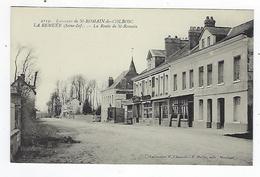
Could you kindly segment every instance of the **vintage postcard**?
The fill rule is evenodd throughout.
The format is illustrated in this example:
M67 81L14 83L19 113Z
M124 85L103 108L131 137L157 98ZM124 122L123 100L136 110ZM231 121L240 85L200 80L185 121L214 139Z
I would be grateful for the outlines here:
M88 8L42 7L11 7L10 62L10 110L11 114L10 161L16 163L57 163L90 164L116 164L225 165L253 166L253 102L254 10L202 9L176 9L106 8Z

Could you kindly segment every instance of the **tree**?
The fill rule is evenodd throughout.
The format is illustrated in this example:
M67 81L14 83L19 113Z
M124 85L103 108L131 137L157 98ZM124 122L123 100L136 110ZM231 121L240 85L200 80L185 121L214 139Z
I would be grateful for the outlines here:
M84 93L86 92L84 92L86 85L86 80L83 76L79 74L80 75L76 75L72 77L71 85L71 89L70 96L71 98L75 98L79 100L81 102L85 101L84 100Z
M61 110L62 106L59 95L57 91L54 91L51 95L50 99L47 103L48 109L48 113L53 116L59 116L61 114Z
M83 113L84 114L86 114L84 115L92 113L92 111L91 106L88 100L89 99L85 99L85 101L83 105L83 111L82 109Z
M39 72L36 68L36 61L37 57L35 55L35 51L31 48L24 46L19 46L17 52L15 56L14 65L15 63L14 77L14 81L16 80L18 75L23 73L25 81L29 84L34 82L34 74Z

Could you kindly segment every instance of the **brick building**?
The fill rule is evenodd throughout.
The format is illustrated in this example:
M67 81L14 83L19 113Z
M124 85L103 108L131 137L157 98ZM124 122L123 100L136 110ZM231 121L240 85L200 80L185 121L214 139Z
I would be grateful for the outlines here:
M111 77L109 77L108 82L108 87L102 91L101 92L102 96L101 109L101 121L107 121L109 116L109 111L108 113L109 108L123 108L123 104L122 103L126 100L132 98L133 94L133 83L132 78L138 75L134 64L133 59L132 60L130 66L128 70L122 72L115 80Z

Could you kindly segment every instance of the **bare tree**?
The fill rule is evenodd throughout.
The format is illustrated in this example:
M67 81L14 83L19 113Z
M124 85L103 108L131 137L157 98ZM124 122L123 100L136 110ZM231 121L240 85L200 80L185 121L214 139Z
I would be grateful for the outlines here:
M16 55L15 60L15 67L14 80L15 81L17 77L17 72L18 68L17 64L18 66L17 61L18 63L18 58L22 51L22 50L26 47L23 46L19 47L19 48Z
M58 95L61 103L62 107L67 105L69 99L70 100L75 99L79 100L84 106L86 102L90 107L92 111L98 107L98 95L99 93L96 80L88 80L82 75L78 74L73 76L69 79L65 80L59 80L56 82L55 95ZM50 101L48 104L50 108L50 106L53 101ZM52 97L55 98L56 100L56 97Z
M87 82L85 78L81 75L76 75L72 77L71 86L71 98L73 98L73 97L77 99L82 102L84 101L85 97L84 92L85 94L86 84Z
M37 57L33 54L35 53L33 49L25 46L20 46L15 56L15 67L14 80L16 80L19 73L20 74L24 74L25 78L24 78L27 83L32 83L33 81L35 72L37 72L36 65L36 61Z

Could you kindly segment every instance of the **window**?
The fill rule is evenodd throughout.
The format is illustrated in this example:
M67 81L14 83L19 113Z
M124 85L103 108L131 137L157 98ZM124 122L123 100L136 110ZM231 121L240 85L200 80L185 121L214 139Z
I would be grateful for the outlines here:
M167 96L168 92L168 75L166 75L165 86L165 93Z
M164 81L164 76L161 76L160 82L161 80L161 86L160 91L161 89L160 95L164 94L164 90L165 92L164 88L165 80Z
M240 59L241 57L240 56L236 56L235 58L234 56L234 72L233 77L234 81L236 81L240 79Z
M203 38L201 42L202 44L201 45L203 49L205 46L205 40Z
M218 61L218 82L219 84L224 82L224 61L220 61L219 63Z
M158 87L159 83L158 82L158 78L156 78L156 84L155 82L156 88L155 87L156 91L156 96L158 96Z
M199 101L199 120L203 120L203 101L201 98Z
M156 93L155 84L155 77L152 77L151 84L152 86L151 91L152 97L154 97Z
M182 75L182 88L183 90L186 89L186 72L183 72Z
M173 88L175 92L177 89L177 74L175 74L173 78Z
M145 87L146 89L145 85L145 81L143 80L142 80L142 91L141 95L144 95L145 93Z
M158 75L158 95L160 95L161 89L160 90L161 84L160 75L159 77Z
M152 86L154 89L155 85L155 77L152 77Z
M145 92L144 92L146 96L148 93L148 89L149 89L148 85L148 81L145 81Z
M140 81L139 86L139 96L143 95L142 94L142 85Z
M203 80L204 69L202 65L200 68L199 66L199 87L203 87L204 82L203 84L204 81Z
M207 84L208 86L212 84L212 64L208 64L210 65L207 65Z
M210 36L208 36L207 39L207 46L210 46Z
M138 95L138 91L139 87L138 89L138 83L136 83L135 86L135 95Z
M153 81L149 80L149 93L147 94L151 95L151 88L152 82Z
M189 77L190 75L189 80L189 87L192 88L194 87L193 72L193 70L190 70L189 73Z
M136 84L134 82L133 87L133 92L135 96L136 94ZM104 101L104 98L103 99Z
M241 98L238 96L237 96L233 98L233 103L234 101L233 105L234 105L233 114L234 118L233 116L233 121L236 122L239 120L240 112L240 108L241 110L240 106Z

